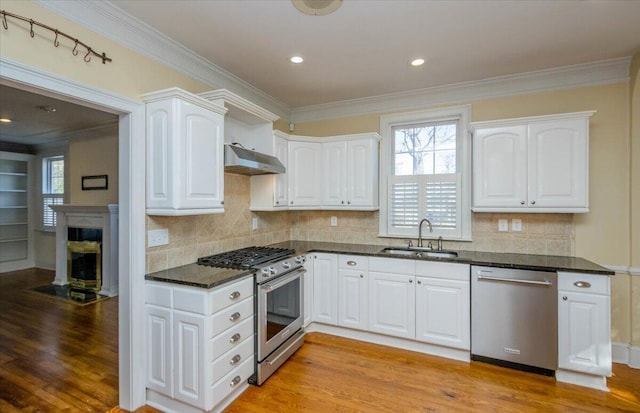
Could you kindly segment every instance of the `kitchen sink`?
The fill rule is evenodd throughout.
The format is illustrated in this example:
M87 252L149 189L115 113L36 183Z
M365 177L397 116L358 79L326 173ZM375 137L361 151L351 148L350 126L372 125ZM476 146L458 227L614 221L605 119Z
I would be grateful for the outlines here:
M397 255L420 257L450 258L454 258L458 257L458 253L454 251L440 250L441 251L435 250L414 249L406 248L384 248L381 253Z

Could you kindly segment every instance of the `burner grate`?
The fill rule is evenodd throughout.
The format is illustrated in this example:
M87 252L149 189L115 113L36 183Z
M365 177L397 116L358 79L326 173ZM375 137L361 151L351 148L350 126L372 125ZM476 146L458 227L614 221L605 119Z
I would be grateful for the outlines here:
M197 262L200 265L204 265L208 266L235 269L246 269L271 261L294 254L295 250L291 249L268 247L261 247L254 246L250 247L229 251L205 257L199 258Z

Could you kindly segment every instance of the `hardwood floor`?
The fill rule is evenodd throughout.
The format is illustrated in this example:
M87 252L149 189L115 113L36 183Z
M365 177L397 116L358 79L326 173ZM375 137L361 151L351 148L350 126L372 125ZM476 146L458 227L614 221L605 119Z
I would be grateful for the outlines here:
M614 376L607 381L612 392L608 393L555 382L555 379L478 363L465 363L317 333L307 334L305 345L261 387L252 386L226 409L227 413L270 412L537 412L640 412L640 371L614 363ZM84 307L25 291L30 287L52 282L53 273L39 269L0 274L0 412L96 412L125 413L118 406L117 351L117 297ZM135 413L158 413L156 409L146 406Z

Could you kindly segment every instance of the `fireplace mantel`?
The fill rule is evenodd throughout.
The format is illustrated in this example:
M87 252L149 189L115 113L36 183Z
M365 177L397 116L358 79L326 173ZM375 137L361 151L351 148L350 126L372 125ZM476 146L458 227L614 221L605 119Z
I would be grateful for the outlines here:
M102 285L99 294L111 297L118 295L118 204L112 204L101 206L89 206L65 204L49 206L56 212L56 273L53 285L68 285L67 272L67 252L68 228L83 228L102 229Z

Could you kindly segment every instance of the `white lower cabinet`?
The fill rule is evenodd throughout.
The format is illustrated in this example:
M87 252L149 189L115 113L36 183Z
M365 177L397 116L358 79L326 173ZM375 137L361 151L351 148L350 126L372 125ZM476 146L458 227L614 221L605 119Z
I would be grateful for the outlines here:
M600 376L611 376L612 360L610 332L610 281L608 277L599 275L567 273L558 272L558 358L559 368L577 372Z
M304 267L306 271L303 282L304 295L303 297L304 301L303 312L304 310L303 326L306 327L310 324L312 320L313 308L313 295L314 265L313 254L307 254L305 257Z
M369 319L369 331L405 338L415 338L415 276L376 272L370 271Z
M368 330L368 315L369 277L367 268L368 258L361 256L354 256L338 255L339 266L338 275L338 325L344 327L362 330Z
M253 319L254 303L253 290L254 282L252 276L213 290L148 281L146 285L146 319L148 343L147 362L147 388L171 400L173 407L161 406L173 411L177 402L208 411L212 410L236 390L243 387L254 371L254 330ZM164 399L150 394L155 406L162 405Z
M338 317L338 306L337 295L338 287L337 258L336 254L318 253L313 253L314 258L313 263L314 268L313 279L313 312L312 321L333 325L337 325Z

